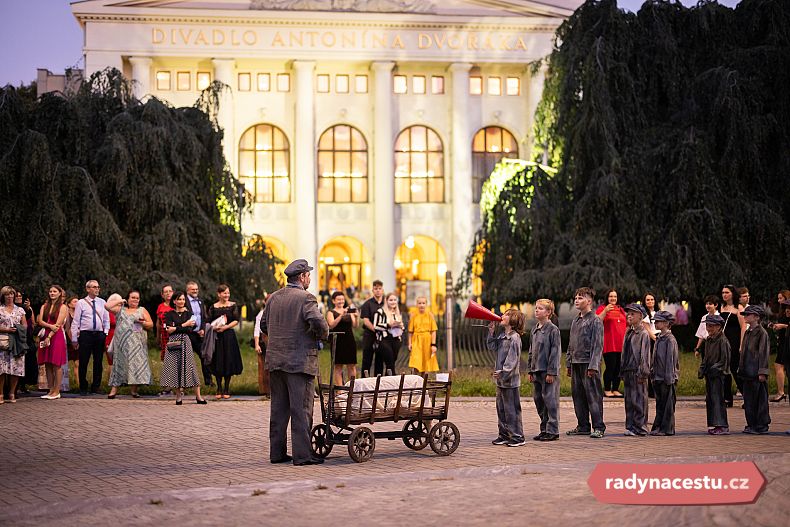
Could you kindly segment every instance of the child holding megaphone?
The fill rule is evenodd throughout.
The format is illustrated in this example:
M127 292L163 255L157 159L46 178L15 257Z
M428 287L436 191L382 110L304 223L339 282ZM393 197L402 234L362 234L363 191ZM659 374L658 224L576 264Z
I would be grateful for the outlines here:
M497 438L491 442L495 445L505 445L511 447L521 446L525 444L525 438L523 432L520 398L520 375L519 371L521 351L521 336L524 332L525 320L524 314L516 309L509 309L502 317L498 324L504 328L504 332L494 337L497 321L491 321L488 326L489 332L486 343L489 350L496 352L496 359L495 370L493 374L496 384L496 403L499 433Z

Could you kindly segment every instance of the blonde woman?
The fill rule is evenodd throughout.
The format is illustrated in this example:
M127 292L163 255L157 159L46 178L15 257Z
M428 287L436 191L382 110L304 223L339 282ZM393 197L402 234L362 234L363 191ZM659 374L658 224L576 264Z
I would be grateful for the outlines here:
M63 328L69 311L65 303L66 299L65 292L61 286L54 284L48 289L48 299L41 308L36 324L43 329L44 333L39 345L38 364L45 366L47 382L49 389L48 393L42 396L41 399L52 400L61 398L60 389L63 375L62 366L67 363L67 340Z
M395 365L401 345L404 328L403 319L399 309L399 296L393 292L386 296L384 305L375 313L373 322L376 332L376 342L378 346L375 361L375 374L395 373Z
M129 292L126 302L118 295L112 295L106 305L108 310L116 314L116 325L115 334L112 342L113 354L113 366L108 383L112 387L107 399L114 399L120 386L127 385L131 386L131 394L133 398L139 398L138 385L150 385L152 381L152 374L148 358L147 337L146 331L153 328L153 322L147 310L140 306L140 293L135 290Z

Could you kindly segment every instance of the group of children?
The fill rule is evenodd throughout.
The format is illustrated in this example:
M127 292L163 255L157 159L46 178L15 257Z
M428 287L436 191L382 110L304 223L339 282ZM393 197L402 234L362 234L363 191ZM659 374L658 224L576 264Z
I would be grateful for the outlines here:
M679 352L677 342L670 329L675 317L667 311L657 311L653 317L658 334L651 350L651 340L642 322L647 311L639 303L625 306L628 327L623 345L620 375L624 382L625 436L670 436L675 434L676 387L679 376ZM566 359L566 371L571 380L571 390L577 425L565 434L603 438L606 428L603 418L603 391L600 368L603 351L603 323L593 312L594 291L586 286L577 290L573 302L580 314L572 320ZM509 309L498 324L505 330L496 336L496 322L489 324L487 348L497 353L494 373L499 434L492 444L514 447L525 445L519 398L521 339L525 326L525 315L516 309ZM529 355L529 379L534 385L533 398L540 421L540 433L532 438L537 441L553 441L559 439L559 380L561 349L560 331L551 320L554 310L554 303L546 298L535 302L536 323L531 332ZM759 306L749 305L742 313L748 326L741 348L739 375L743 385L742 391L747 424L744 433L766 434L770 423L767 382L770 346L767 333L760 323L766 312ZM724 386L730 371L730 344L723 335L724 318L710 314L705 319L707 334L698 378L705 379L708 434L724 435L729 433ZM652 383L656 401L656 413L649 432L647 427L648 405L648 382Z

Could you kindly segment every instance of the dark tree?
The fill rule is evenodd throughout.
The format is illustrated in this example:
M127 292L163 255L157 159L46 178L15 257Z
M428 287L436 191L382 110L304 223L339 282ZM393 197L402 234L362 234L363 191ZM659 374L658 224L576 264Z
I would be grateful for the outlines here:
M536 150L546 150L557 175L549 175L531 167L507 181L490 211L477 240L483 243L483 294L488 302L522 301L540 296L568 299L576 286L617 287L623 296L637 296L650 288L662 297L699 299L728 282L748 286L756 300L765 301L790 282L790 267L785 260L790 242L788 194L790 161L790 10L784 0L744 0L733 10L708 1L689 9L676 2L648 1L636 15L619 10L614 0L587 1L558 30L555 48L549 59L544 94L536 116Z
M181 285L194 278L210 293L218 282L229 283L237 300L250 302L258 295L277 286L273 277L274 259L263 243L254 243L246 249L238 222L246 197L226 166L221 147L222 131L212 117L222 85L214 84L193 107L174 108L153 97L141 102L133 98L129 83L114 69L93 75L72 98L48 93L35 100L8 86L0 90L0 195L5 196L0 211L0 267L3 271L3 282L20 286L35 298L43 298L45 287L55 282L78 294L87 278L98 278L105 291L122 292L138 287L146 298L155 298L163 281Z

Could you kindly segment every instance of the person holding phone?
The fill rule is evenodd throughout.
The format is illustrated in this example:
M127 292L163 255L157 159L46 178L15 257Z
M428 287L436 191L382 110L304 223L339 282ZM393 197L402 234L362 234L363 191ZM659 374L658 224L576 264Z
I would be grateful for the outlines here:
M181 405L183 396L184 388L195 388L196 404L207 404L206 400L201 397L200 388L200 380L197 374L191 343L188 335L195 325L192 315L186 308L186 294L182 291L178 291L171 297L171 306L173 310L165 313L164 317L166 330L169 336L161 373L160 386L173 389L176 393L176 405Z
M331 332L343 333L337 336L335 351L334 376L336 385L343 385L343 367L345 366L348 379L356 376L356 368L357 352L353 329L359 326L359 317L356 307L352 304L347 307L346 296L340 291L335 291L331 297L333 308L327 312L327 322Z
M216 341L215 348L211 363L211 371L216 378L217 386L217 399L231 399L229 388L231 377L242 373L243 367L239 345L234 329L238 324L240 319L238 305L230 300L230 291L229 286L220 283L217 287L218 301L208 308L208 319L213 322L223 317L222 322L215 327Z

